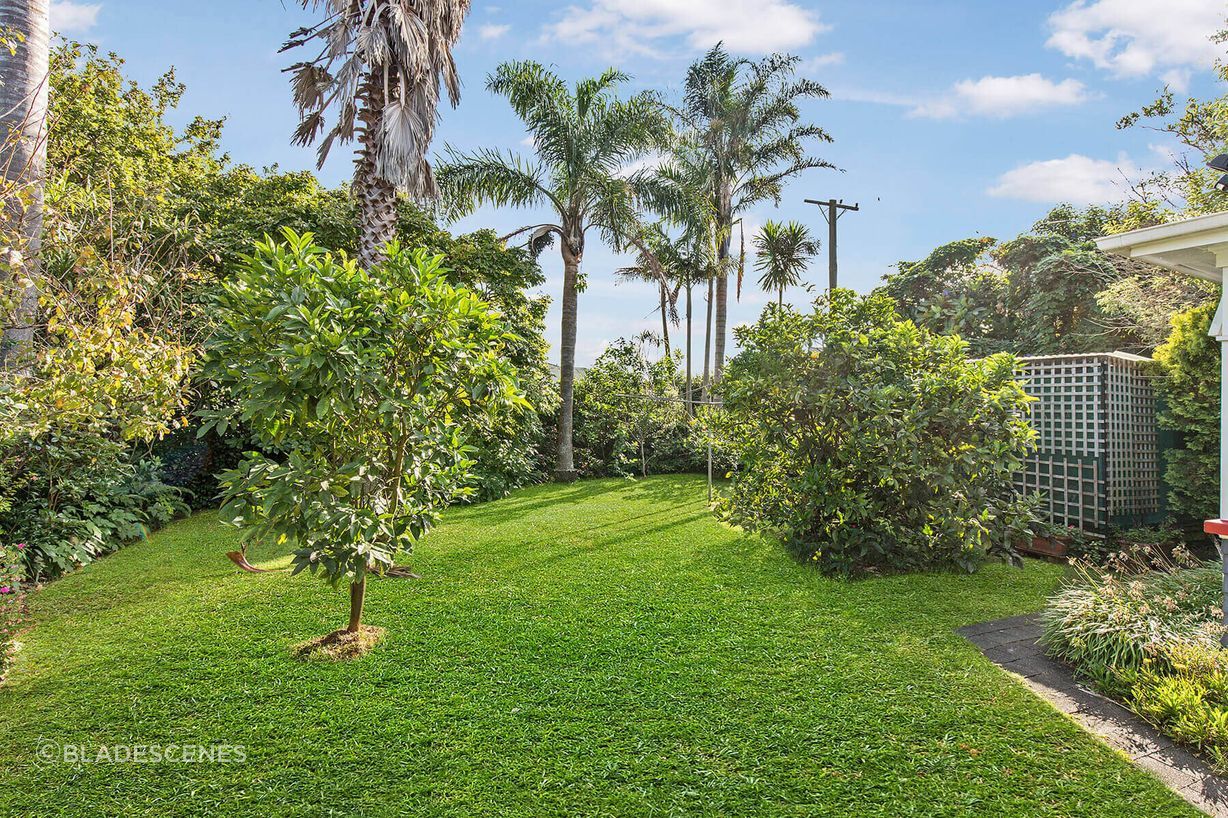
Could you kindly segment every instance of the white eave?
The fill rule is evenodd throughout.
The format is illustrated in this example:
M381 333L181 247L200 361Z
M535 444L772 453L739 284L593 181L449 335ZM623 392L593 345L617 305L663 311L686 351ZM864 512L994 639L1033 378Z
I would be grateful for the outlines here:
M1228 265L1228 211L1225 211L1099 238L1095 241L1100 250L1150 263L1184 274L1215 282L1223 282L1222 269Z

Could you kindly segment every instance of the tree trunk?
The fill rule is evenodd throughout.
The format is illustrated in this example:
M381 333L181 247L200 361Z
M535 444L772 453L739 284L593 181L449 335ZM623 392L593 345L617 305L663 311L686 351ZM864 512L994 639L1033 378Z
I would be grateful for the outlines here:
M718 279L716 287L716 309L713 372L713 384L719 383L724 365L728 301L728 262L731 244L733 220L732 190L729 184L722 182L718 189L717 219L720 241L718 248Z
M693 414L692 360L692 284L688 281L686 289L686 295L685 314L686 322L685 379L685 395L686 401L685 406L688 416Z
M349 621L345 631L356 634L360 629L365 598L366 582L366 575L365 571L350 585L350 610Z
M575 359L578 301L577 285L581 256L570 247L564 238L561 242L564 270L560 359L560 393L561 401L555 478L559 482L570 482L576 479L573 446L573 418Z
M368 269L383 261L385 246L395 238L397 217L396 187L377 173L376 154L378 147L377 135L383 126L384 91L382 72L372 68L365 75L361 92L362 108L359 115L361 123L358 138L360 146L355 162L355 173L353 187L359 218L359 233L357 241L357 261L361 267Z
M671 358L671 350L668 323L668 305L669 295L664 283L659 282L660 294L660 305L662 321L663 340L665 355L667 359Z
M712 335L714 288L714 280L709 277L708 282L706 323L705 332L704 361L701 398L707 403L709 399L710 373L710 362Z
M730 240L727 234L721 241L719 253L720 269L716 284L716 301L715 334L713 368L713 384L719 383L724 363L728 300L728 272L726 262L729 256Z
M783 308L783 297L784 287L783 285L779 288L778 299L778 306Z
M9 257L0 261L14 264L10 274L31 283L15 287L6 282L0 288L0 297L6 302L0 341L0 369L21 367L32 343L37 316L39 261L41 243L46 156L49 55L49 0L0 0L0 26L25 36L14 56L5 55L0 67L0 165L4 173L6 219L16 230L17 236L0 236L0 251Z

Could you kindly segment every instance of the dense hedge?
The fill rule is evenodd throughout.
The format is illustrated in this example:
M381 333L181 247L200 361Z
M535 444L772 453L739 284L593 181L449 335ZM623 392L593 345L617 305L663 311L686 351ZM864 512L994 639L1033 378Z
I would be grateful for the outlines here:
M21 542L0 541L0 682L4 681L13 658L16 637L24 625L27 613L27 609L24 588L24 558L27 545Z
M1156 383L1166 403L1159 417L1161 426L1180 433L1179 447L1168 451L1165 476L1169 489L1170 508L1174 513L1198 520L1218 517L1220 422L1220 343L1207 334L1217 306L1214 302L1174 315L1169 339L1154 352L1163 375Z
M633 340L621 338L610 344L577 381L575 392L575 416L574 439L576 468L585 477L628 476L699 471L705 468L706 458L693 418L689 417L682 401L685 394L684 378L677 358L662 356L654 360L647 348L656 344L651 338Z

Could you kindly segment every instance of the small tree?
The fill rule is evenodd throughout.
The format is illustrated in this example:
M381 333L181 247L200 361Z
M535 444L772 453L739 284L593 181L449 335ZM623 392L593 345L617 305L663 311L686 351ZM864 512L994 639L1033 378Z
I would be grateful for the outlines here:
M449 285L440 258L390 245L387 260L369 272L312 244L312 237L285 231L286 244L262 243L216 299L218 330L207 345L207 374L230 389L237 408L206 415L206 427L222 432L236 419L248 424L263 452L251 452L239 467L223 476L225 521L247 529L247 536L295 543L294 570L320 572L333 585L349 581L351 606L346 633L359 632L368 572L383 573L429 529L446 503L473 490L466 485L472 465L464 439L480 419L523 404L513 366L500 355L510 339L499 317L475 293Z
M786 223L767 221L754 241L757 253L756 269L761 273L760 285L767 292L777 291L778 305L782 305L785 288L802 284L801 276L810 261L819 251L820 243L811 236L809 230L801 223L794 221Z
M748 528L781 535L792 551L828 571L845 574L872 569L904 570L951 564L971 571L987 556L1012 556L1012 536L1022 535L1031 519L1030 503L1016 493L1011 482L1034 436L1023 411L1029 399L1014 378L1014 359L1004 355L969 361L967 345L957 337L937 335L895 317L895 303L883 296L860 297L839 289L809 315L774 306L754 325L736 330L741 352L732 360L721 383L722 411L710 413L717 443L739 463L723 509L732 520Z

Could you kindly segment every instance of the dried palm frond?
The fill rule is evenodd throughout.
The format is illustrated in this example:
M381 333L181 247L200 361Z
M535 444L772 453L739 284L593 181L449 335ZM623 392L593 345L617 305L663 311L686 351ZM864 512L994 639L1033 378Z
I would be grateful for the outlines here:
M370 161L364 163L387 182L406 191L433 191L434 185L425 159L434 133L441 85L454 106L459 102L460 82L452 52L471 4L468 0L299 0L305 9L322 11L325 16L319 24L298 29L290 35L283 50L320 44L317 56L291 66L293 98L303 120L295 134L295 143L315 142L324 133L318 152L321 166L334 142L351 140L360 129L365 130L364 148ZM377 78L383 94L363 94L364 78ZM322 118L330 108L337 115L334 127L326 129Z

